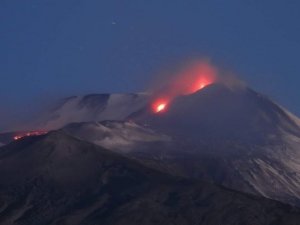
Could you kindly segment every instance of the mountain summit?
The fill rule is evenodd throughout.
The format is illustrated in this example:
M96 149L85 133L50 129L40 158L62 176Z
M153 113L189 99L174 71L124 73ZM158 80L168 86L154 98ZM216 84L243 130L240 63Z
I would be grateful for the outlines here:
M91 123L69 125L64 129L70 134L93 143L144 161L148 165L175 175L211 181L238 190L256 194L294 204L300 204L300 171L299 167L300 161L299 145L300 141L300 128L298 119L282 107L275 103L267 97L244 86L230 86L218 83L208 86L195 93L175 98L164 111L155 114L149 105L141 108L129 116L126 121L108 121L97 124ZM113 147L109 148L108 143L116 143Z
M297 210L263 198L264 197L281 201L290 204L300 206L300 150L300 120L285 109L263 95L245 86L214 83L194 93L178 96L166 104L162 110L154 111L152 107L154 98L147 94L104 95L100 94L69 98L39 121L47 127L59 128L46 135L21 138L0 148L0 178L5 181L0 188L3 203L0 219L8 224L43 224L50 223L73 224L73 221L80 221L84 224L95 224L99 219L107 224L170 224L179 217L182 224L200 223L205 224L258 224L293 224L298 214ZM231 213L243 209L246 216L238 218ZM12 134L0 135L1 141L7 143ZM192 214L181 210L186 207ZM153 221L149 215L157 215ZM32 211L39 212L39 217ZM59 201L65 202L63 207ZM230 219L225 223L225 217Z

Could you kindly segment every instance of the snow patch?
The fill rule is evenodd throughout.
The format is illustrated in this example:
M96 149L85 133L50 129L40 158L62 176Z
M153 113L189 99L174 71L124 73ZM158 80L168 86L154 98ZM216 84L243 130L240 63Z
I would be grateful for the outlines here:
M47 114L37 122L37 128L41 128L51 130L55 129L59 129L64 126L71 123L82 122L101 121L108 120L124 120L133 113L139 111L147 105L149 96L147 93L141 93L137 94L99 94L83 96L74 97L69 99L63 104L55 110L47 113Z
M300 118L299 118L295 115L283 107L279 105L278 105L292 120L293 121L300 127Z
M111 150L116 150L125 152L129 152L134 150L136 146L142 145L146 145L150 143L159 142L167 142L172 141L170 137L166 135L158 133L148 128L143 127L132 122L103 121L105 122L98 122L78 124L71 124L63 129L73 135L79 138L93 143Z

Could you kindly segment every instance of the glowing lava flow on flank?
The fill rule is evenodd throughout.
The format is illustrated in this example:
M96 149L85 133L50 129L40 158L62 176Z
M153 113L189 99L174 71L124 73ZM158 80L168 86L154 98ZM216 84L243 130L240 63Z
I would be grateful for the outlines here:
M43 131L30 131L28 132L27 132L14 136L14 138L12 139L16 140L23 139L21 138L32 136L37 136L46 134L49 132Z
M165 112L168 106L172 101L175 97L182 95L187 95L192 94L198 91L215 82L217 78L217 71L213 66L206 62L198 62L191 64L182 70L170 80L166 86L162 87L163 91L159 91L156 100L154 100L152 106L152 112L157 113Z

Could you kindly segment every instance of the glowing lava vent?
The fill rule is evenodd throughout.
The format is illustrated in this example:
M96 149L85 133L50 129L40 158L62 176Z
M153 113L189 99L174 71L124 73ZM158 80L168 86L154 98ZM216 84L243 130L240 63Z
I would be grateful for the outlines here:
M160 101L156 101L152 106L152 109L154 113L160 113L165 111L167 106L167 101L163 101L159 100Z

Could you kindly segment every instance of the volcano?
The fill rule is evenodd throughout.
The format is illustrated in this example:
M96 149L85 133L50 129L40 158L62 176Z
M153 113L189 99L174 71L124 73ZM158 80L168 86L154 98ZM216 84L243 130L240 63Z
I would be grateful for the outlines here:
M181 224L298 224L300 212L297 208L282 204L277 201L300 207L300 155L299 151L300 135L300 119L267 97L244 85L217 82L206 86L195 92L176 97L157 113L152 110L156 99L149 94L98 94L69 98L41 119L35 129L41 129L43 124L53 131L37 136L29 136L13 141L13 133L0 135L0 139L5 145L0 148L0 178L5 181L0 187L0 197L1 203L0 220L8 224L94 224L100 221L104 224L171 224L180 218ZM23 172L18 168L27 168Z
M300 157L299 153L300 133L299 119L267 97L245 86L237 85L232 86L220 83L216 83L208 86L192 94L177 97L168 107L165 111L158 113L153 113L151 106L142 108L129 116L127 120L135 124L129 133L127 122L120 121L101 123L105 127L110 123L114 123L114 129L109 128L105 131L96 127L101 126L92 123L84 124L77 123L65 128L68 133L84 140L109 148L103 141L122 140L117 148L113 147L112 150L143 161L149 166L172 174L194 179L207 180L233 189L283 201L292 204L299 204L300 194L300 178L299 173ZM138 137L146 133L158 137L169 137L150 141Z
M210 178L215 182L240 190L259 194L264 196L298 204L300 195L299 188L299 168L300 158L299 153L300 133L299 120L289 112L266 97L246 87L237 86L231 87L221 84L214 84L194 94L177 98L169 107L167 113L156 116L150 113L139 115L136 120L140 123L146 123L150 127L158 131L169 135L178 142L176 153L170 152L173 156L170 164L179 166L186 176L204 179Z

